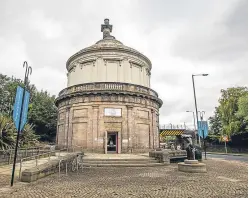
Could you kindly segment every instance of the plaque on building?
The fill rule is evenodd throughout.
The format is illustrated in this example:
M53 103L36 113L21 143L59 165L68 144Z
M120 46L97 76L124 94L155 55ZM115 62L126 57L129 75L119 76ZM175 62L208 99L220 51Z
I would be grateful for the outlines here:
M118 108L105 108L104 111L104 115L107 116L114 116L121 117L121 108L117 109Z

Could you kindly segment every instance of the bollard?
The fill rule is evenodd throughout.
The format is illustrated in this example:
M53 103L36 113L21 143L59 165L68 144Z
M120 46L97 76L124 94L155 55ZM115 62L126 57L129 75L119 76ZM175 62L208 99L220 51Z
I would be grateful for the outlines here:
M9 155L8 164L10 164L11 158L11 152Z
M27 157L27 147L25 150L25 157Z
M49 160L50 162L50 158L51 152L49 152Z
M83 173L83 155L81 155L81 170Z
M60 169L61 159L59 162L59 168L58 166L59 170L59 178L60 176Z
M22 163L22 159L20 159L20 163L19 176L19 180L21 180L21 175Z
M67 175L67 161L66 163L66 177Z
M9 160L11 164L12 153L12 150L10 150L10 155Z
M76 161L76 165L77 175L78 173L78 157L77 155Z
M38 157L37 156L35 157L36 161L36 167L38 164Z

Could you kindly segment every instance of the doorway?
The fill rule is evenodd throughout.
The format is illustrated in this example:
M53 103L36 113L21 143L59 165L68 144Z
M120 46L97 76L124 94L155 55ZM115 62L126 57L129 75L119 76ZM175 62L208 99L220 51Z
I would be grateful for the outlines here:
M116 132L107 132L107 153L118 153L118 133Z

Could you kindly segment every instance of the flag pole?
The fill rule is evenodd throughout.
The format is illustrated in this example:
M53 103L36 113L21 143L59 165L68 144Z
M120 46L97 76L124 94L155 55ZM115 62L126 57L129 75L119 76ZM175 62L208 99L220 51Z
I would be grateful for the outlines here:
M17 152L19 142L21 127L22 120L23 106L25 96L27 81L28 83L28 78L29 74L33 73L32 72L32 69L28 64L26 61L24 61L23 66L24 67L26 66L24 82L24 86L23 90L21 106L20 115L19 115L20 117L18 125L17 136L15 148L14 159L12 171L11 182L11 187L12 187L14 182L15 168L16 164Z

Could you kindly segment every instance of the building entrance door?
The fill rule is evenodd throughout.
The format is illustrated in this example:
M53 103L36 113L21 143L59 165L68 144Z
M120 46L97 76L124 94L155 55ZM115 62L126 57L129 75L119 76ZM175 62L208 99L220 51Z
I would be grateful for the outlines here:
M118 153L118 133L116 132L107 132L107 152L110 153Z

